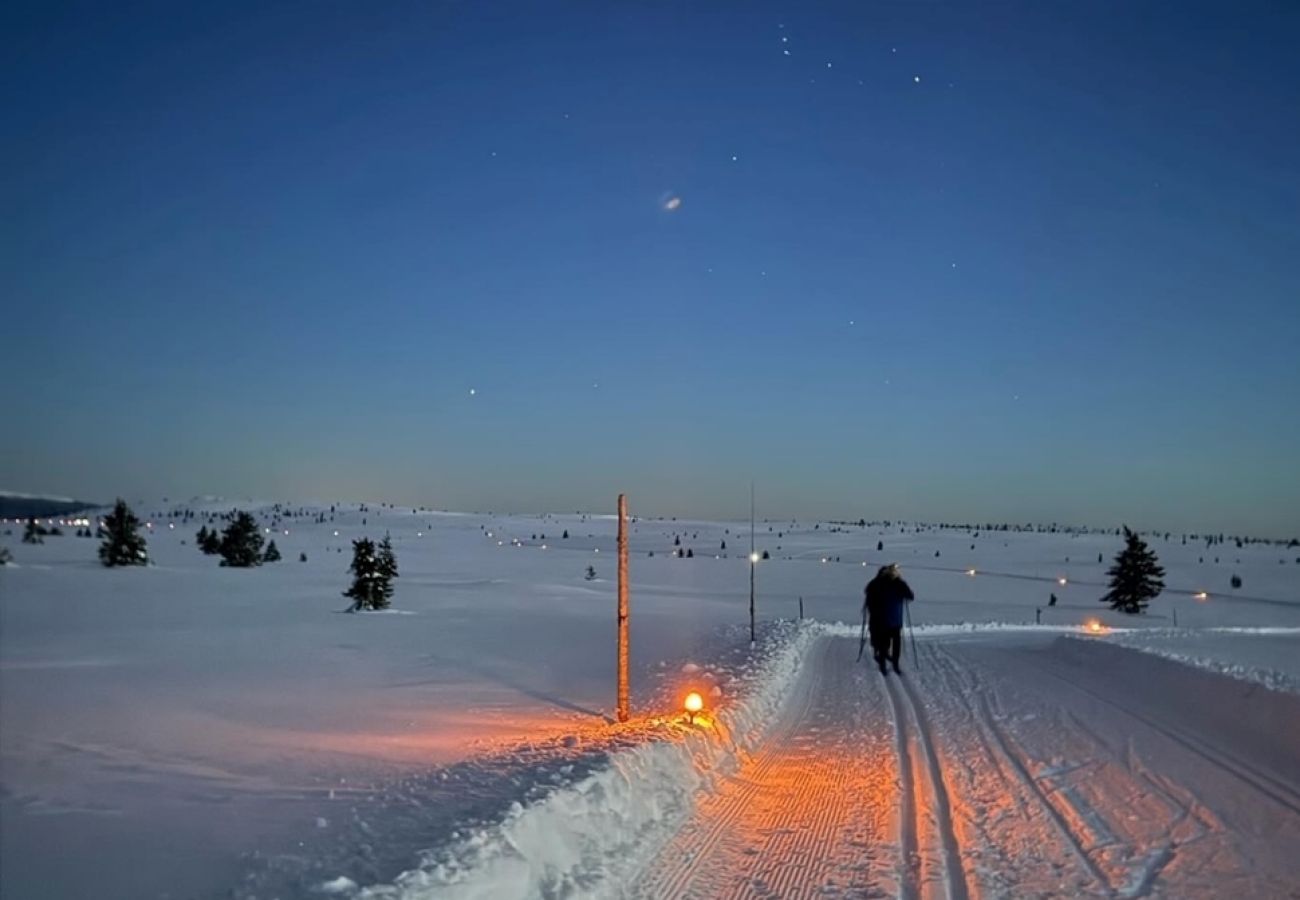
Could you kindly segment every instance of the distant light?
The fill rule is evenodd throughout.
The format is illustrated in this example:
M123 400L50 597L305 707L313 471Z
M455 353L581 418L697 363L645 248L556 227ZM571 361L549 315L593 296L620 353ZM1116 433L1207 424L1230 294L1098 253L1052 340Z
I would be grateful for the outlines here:
M977 574L975 569L973 568L967 570L966 574L969 576L974 576Z
M1059 585L1063 586L1067 584L1067 580L1064 576L1057 579Z
M547 545L546 544L542 544L540 549L545 550L547 549Z
M1204 601L1209 599L1208 593L1204 591L1201 591L1194 594L1194 598L1199 601Z
M1093 634L1100 634L1105 633L1106 629L1098 619L1090 619L1086 621L1084 628L1087 632Z
M418 531L417 533L417 537L422 537L424 533L422 531Z
M498 546L503 546L503 541L498 540L497 543Z
M826 557L821 557L820 562L824 564L828 561Z
M756 563L759 559L759 555L755 552L754 552L749 555L749 559L751 563Z
M174 523L169 523L169 529L174 529L175 527Z
M598 554L600 552L599 548L594 548L594 553Z
M475 396L476 394L476 389L470 387L469 392L468 392L470 396Z
M676 211L682 204L682 199L678 196L672 196L663 205L665 210L670 211Z
M270 533L270 529L271 528L267 527L264 529L265 533L269 534Z
M921 76L917 75L913 78L914 83L919 84L921 80Z
M338 530L334 530L332 535L336 537L339 536L339 532Z
M288 529L285 529L282 533L286 536L290 535L288 534L290 533Z
M689 692L685 698L684 703L684 707L687 712L693 715L699 712L703 709L703 700L701 695L696 692Z

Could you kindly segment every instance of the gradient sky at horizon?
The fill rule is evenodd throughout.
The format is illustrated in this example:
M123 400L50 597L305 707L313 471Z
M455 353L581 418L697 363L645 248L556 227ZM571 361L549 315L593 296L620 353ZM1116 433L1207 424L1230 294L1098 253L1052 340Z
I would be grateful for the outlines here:
M9 373L0 488L89 497L219 494L301 500L368 499L476 510L606 509L625 490L640 514L740 518L756 481L761 515L1059 522L1300 535L1300 53L1300 5L1281 3L520 4L518 3L12 4L7 7L0 260L5 306L0 352Z

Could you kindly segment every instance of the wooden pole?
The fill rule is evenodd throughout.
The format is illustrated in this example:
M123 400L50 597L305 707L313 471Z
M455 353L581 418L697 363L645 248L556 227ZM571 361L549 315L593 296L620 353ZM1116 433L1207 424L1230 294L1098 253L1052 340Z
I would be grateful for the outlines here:
M749 602L749 608L751 635L751 647L756 643L755 614L755 570L756 566L754 528L755 519L754 512L754 486L751 480L751 536Z
M617 663L617 718L619 722L627 722L630 713L628 672L629 662L628 544L626 495L620 494L618 498L618 536L617 540L618 558Z
M801 595L799 598L799 618L801 621L804 617L804 612L803 599Z

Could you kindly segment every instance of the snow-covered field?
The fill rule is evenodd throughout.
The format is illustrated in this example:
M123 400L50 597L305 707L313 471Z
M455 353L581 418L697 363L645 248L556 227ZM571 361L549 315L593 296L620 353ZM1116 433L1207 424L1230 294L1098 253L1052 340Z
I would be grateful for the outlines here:
M1107 613L1098 600L1119 536L762 522L758 534L758 647L748 644L749 524L638 520L632 528L633 722L614 726L614 519L603 515L515 516L327 506L280 520L274 536L284 561L249 570L223 569L193 546L198 520L167 517L168 505L143 503L153 567L108 571L95 562L96 541L68 535L25 546L19 524L0 525L16 564L0 569L0 896L11 897L569 896L862 895L1272 895L1300 883L1300 567L1297 548L1154 538L1169 588L1142 618ZM862 584L884 562L899 562L912 585L920 664L900 688L854 663ZM351 537L392 535L401 571L392 612L344 615ZM700 723L683 723L676 711L686 689L704 692L709 707ZM1088 617L1114 629L1099 636L1079 632ZM210 501L180 507L223 511L231 504ZM676 537L693 558L673 557Z

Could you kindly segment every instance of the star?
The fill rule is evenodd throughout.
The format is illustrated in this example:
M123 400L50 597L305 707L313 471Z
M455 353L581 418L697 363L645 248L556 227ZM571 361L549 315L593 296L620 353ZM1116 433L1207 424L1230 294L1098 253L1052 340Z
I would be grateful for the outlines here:
M825 67L829 69L833 67L833 65L831 62L827 62Z
M787 56L791 55L789 50L787 49L783 51L783 55Z
M671 212L677 210L682 205L682 199L678 196L671 196L664 204L664 209Z
M476 394L476 389L474 388L470 388L469 391L469 395L471 396L475 396Z
M921 80L921 76L917 75L913 77L913 79L914 83L919 84Z
M736 155L732 155L731 157L731 161L734 162L738 161L738 156Z

